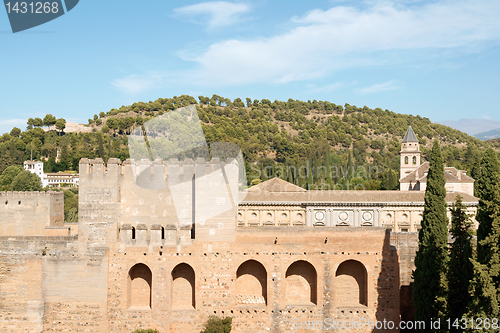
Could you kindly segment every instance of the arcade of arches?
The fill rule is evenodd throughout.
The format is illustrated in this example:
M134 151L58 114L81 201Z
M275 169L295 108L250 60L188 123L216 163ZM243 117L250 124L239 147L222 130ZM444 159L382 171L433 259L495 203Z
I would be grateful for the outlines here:
M335 273L334 283L335 301L338 306L367 306L367 272L365 266L357 260L346 260L339 265ZM309 262L304 260L298 260L289 265L286 271L284 285L286 305L316 305L318 301L318 280L316 268ZM251 259L240 264L236 272L236 290L237 304L246 304L267 306L268 297L268 281L270 277L264 265L257 260ZM172 309L196 309L196 274L193 268L187 263L178 263L171 272L171 303ZM154 286L153 274L148 266L142 263L138 263L131 267L128 273L128 308L148 309L152 307L151 299Z

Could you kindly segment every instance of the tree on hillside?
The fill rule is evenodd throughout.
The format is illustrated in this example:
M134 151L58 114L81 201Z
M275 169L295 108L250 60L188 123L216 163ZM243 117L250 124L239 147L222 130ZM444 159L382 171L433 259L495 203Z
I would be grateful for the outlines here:
M34 118L33 122L33 126L36 127L42 127L43 125L43 120L41 118L37 117L35 118Z
M499 314L499 301L500 295L499 291L500 275L500 249L499 245L500 239L500 179L499 164L495 153L492 149L488 149L481 161L478 180L477 178L477 195L480 199L476 218L479 224L477 235L477 260L473 260L475 276L471 283L473 294L473 301L470 307L469 317L487 319L498 318ZM493 330L486 330L486 332L493 332Z
M62 118L59 118L56 122L55 124L56 128L59 132L63 132L64 128L65 130L66 124L66 120Z
M472 247L472 235L471 231L472 223L470 219L470 215L466 213L467 207L462 202L462 197L458 196L451 210L451 233L453 240L450 251L450 258L448 272L448 318L462 318L467 312L467 308L471 301L471 296L469 293L470 282L474 276L473 266L471 261L473 252Z
M425 195L424 209L419 236L419 248L415 257L414 284L413 296L415 307L415 320L425 321L427 326L432 319L444 318L446 311L446 300L447 292L446 269L448 262L448 225L445 182L444 173L444 165L438 140L436 140L431 151L427 185ZM433 330L424 330L429 333Z
M15 127L11 130L10 135L13 137L19 137L21 133L21 130L19 128Z
M12 165L5 168L0 176L0 188L3 190L12 190L10 186L15 177L20 173L24 171L23 167L19 165Z
M39 176L35 174L24 170L18 174L13 180L11 186L13 191L40 191L43 189L41 180Z
M47 126L49 128L56 123L57 120L56 117L50 114L46 114L46 115L43 119L43 125Z

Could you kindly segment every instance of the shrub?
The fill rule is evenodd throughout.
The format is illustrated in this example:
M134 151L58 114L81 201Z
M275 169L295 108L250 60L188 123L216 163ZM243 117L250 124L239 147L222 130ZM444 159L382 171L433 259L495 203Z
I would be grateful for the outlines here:
M199 333L229 333L231 330L232 318L230 317L221 318L214 316L210 316L208 320L205 324L204 326L205 328Z
M159 333L159 331L155 329L138 329L131 333Z

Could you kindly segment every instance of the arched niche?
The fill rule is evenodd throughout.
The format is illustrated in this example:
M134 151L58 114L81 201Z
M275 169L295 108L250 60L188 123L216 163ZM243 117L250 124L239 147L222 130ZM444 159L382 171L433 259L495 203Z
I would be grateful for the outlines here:
M171 274L172 276L172 289L171 293L172 297L172 308L177 309L196 309L195 298L195 273L193 269L190 265L185 263L181 263L174 267Z
M285 280L285 300L287 304L303 305L312 304L317 304L317 274L316 270L312 264L302 259L291 264L286 271Z
M236 275L236 288L237 302L238 304L261 305L267 305L267 271L261 263L255 260L248 260L241 264L238 269Z
M151 308L152 275L151 271L148 266L142 263L138 263L133 266L129 271L128 278L128 308Z
M365 267L361 262L354 260L347 260L340 264L335 275L335 296L336 304L340 306L348 306L367 305L367 272Z

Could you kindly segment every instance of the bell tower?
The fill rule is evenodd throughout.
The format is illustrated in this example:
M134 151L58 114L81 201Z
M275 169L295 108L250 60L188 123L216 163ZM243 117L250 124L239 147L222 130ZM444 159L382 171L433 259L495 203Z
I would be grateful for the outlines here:
M403 139L400 154L401 157L400 162L400 179L401 179L416 169L421 165L419 142L411 126L410 125Z

